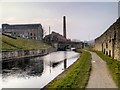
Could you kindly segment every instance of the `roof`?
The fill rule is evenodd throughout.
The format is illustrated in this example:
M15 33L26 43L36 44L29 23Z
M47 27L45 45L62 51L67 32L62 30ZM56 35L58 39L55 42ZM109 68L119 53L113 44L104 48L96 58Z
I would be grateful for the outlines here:
M45 39L49 39L51 35L53 40L54 39L55 41L56 38L60 40L56 40L60 42L60 41L67 42L65 41L69 41L71 40L67 39L60 34L53 31L52 32L50 35L46 35L45 38Z
M42 25L40 24L20 24L12 25L6 24L2 24L2 28L6 27L4 28L9 29L18 29L31 28L35 28L42 27Z

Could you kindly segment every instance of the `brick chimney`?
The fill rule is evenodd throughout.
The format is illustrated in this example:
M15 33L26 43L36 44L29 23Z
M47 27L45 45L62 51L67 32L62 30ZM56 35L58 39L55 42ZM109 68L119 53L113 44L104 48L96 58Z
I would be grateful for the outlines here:
M66 39L66 16L63 16L63 35Z

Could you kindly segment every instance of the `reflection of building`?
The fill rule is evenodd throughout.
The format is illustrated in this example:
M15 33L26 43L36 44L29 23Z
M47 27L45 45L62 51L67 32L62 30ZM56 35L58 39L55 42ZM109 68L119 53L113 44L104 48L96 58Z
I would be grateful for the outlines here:
M37 57L33 58L23 58L11 60L8 60L2 61L2 70L3 78L6 74L7 73L15 74L16 73L16 75L21 75L22 73L23 76L27 74L27 75L32 76L39 76L43 73L44 67L44 60L40 60L40 57ZM15 72L16 70L17 72Z
M45 36L45 38L43 38L47 41L56 42L69 42L71 40L67 39L58 33L54 32L53 32L49 35Z
M0 35L2 33L2 29L0 27Z
M120 60L120 17L116 22L107 29L108 30L104 32L101 36L96 39L95 40L95 49L99 51L102 51L104 54L109 55L109 56L115 58L113 59L117 59Z
M2 33L4 33L17 37L27 38L31 39L42 40L43 36L43 30L41 24L26 24L16 25L2 24Z

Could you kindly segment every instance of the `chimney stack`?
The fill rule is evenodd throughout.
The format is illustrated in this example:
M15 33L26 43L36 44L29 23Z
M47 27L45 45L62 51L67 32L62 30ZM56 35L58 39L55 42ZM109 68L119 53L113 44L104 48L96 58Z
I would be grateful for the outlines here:
M63 35L66 39L66 16L63 16Z

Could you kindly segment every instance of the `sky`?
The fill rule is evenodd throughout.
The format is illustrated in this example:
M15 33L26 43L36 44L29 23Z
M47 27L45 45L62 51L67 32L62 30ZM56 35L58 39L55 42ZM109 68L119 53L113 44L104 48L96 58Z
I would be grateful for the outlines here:
M14 2L9 2L6 0L2 0L0 7L0 29L2 23L15 24L42 24L43 27L46 32L47 35L49 30L49 26L51 27L51 31L54 31L61 34L63 33L62 19L64 15L66 16L67 20L67 38L73 39L77 39L82 41L91 40L96 38L99 36L117 20L118 16L118 2L113 2L113 0L110 1L112 2L38 2L35 0L36 2L29 2L26 0L26 2L18 2L18 0L11 0Z

